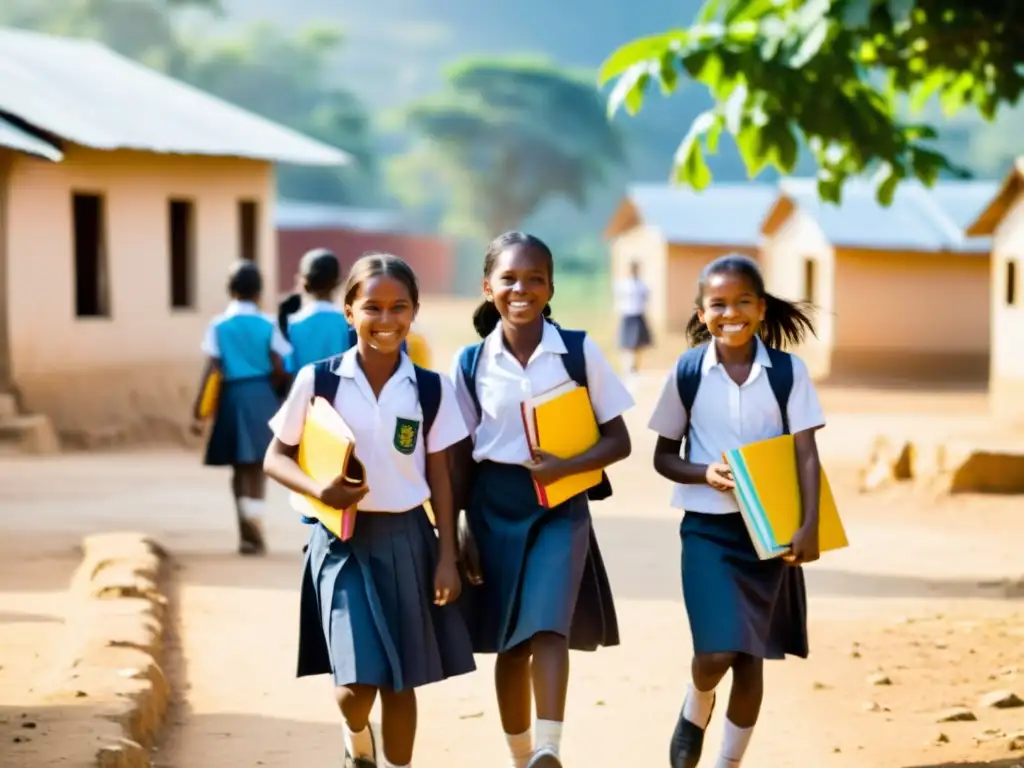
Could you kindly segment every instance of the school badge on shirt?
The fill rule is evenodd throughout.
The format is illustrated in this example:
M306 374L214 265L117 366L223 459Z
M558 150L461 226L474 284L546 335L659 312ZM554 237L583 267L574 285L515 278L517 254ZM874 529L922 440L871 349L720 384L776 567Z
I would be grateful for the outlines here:
M415 449L418 437L420 426L420 422L416 420L402 418L396 418L396 424L393 443L396 450L405 455L411 455Z

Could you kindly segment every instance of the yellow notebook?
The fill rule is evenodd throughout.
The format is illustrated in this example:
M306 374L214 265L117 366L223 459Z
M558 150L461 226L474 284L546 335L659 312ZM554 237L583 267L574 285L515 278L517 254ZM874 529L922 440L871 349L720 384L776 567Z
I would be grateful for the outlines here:
M790 434L758 442L725 453L724 457L731 469L736 486L735 494L751 538L761 559L769 559L787 553L793 537L801 524L802 515L794 441ZM819 546L821 553L847 547L848 541L826 474L822 468L819 510Z
M217 409L222 381L222 373L216 368L212 368L204 383L202 395L200 401L198 413L200 419L208 419L213 416Z
M305 424L299 446L297 461L302 470L313 479L326 484L343 474L347 483L357 486L365 482L365 468L354 454L355 442L353 433L336 409L323 398L316 397L307 409ZM342 540L348 540L354 533L356 518L356 506L339 511L311 497L304 497L311 515L321 522L329 531Z
M600 433L587 390L571 381L521 403L522 415L529 445L561 458L568 458L581 454L594 446L600 438ZM599 484L602 478L602 470L596 470L565 477L545 487L534 481L540 503L545 507L552 508Z

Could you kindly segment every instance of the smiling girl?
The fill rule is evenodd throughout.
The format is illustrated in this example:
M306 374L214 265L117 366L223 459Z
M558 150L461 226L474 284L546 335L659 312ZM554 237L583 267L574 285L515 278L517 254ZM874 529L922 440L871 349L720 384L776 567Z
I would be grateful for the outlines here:
M460 445L459 476L474 478L466 506L469 541L475 540L480 558L466 561L471 584L463 598L476 653L496 653L495 682L500 716L515 767L546 768L561 766L559 751L569 675L569 649L589 650L618 644L618 630L611 592L591 522L587 494L581 494L550 510L540 505L532 480L548 483L571 474L604 468L630 455L630 439L622 415L634 402L595 343L579 331L564 331L547 319L554 290L552 253L540 239L514 231L495 238L485 254L483 288L485 299L474 315L474 326L483 341L460 352L452 365L456 394L472 438ZM529 448L519 407L523 401L569 381L585 379L601 436L594 448L564 460ZM536 707L536 732L531 734L531 708Z
M384 765L403 768L411 764L417 717L415 688L475 670L469 636L455 602L462 587L456 564L451 485L446 449L467 435L450 383L438 374L414 366L401 348L419 308L417 281L404 261L386 253L365 256L354 264L344 289L344 313L358 335L357 345L340 356L300 369L287 400L271 423L275 437L263 464L267 474L289 489L340 510L357 503L359 512L354 537L342 542L316 521L308 544L303 583L299 661L299 676L332 672L337 700L346 724L346 767L369 768L379 762L368 719L378 691L381 695ZM355 435L356 453L365 467L366 483L356 488L339 479L322 487L304 473L296 461L308 405L314 395L327 396ZM436 537L423 506L430 498L437 526Z
M779 350L780 345L798 343L813 326L803 308L767 293L757 264L745 256L729 255L710 263L700 275L695 311L687 328L692 347L666 381L648 426L658 434L654 458L655 471L676 483L671 505L685 511L681 525L683 593L693 640L692 677L670 746L671 768L695 768L701 756L704 734L714 708L716 687L730 668L733 676L726 717L724 741L716 768L739 767L759 714L763 693L763 660L808 655L805 588L800 565L818 558L818 509L820 466L814 433L826 423L806 366L800 359ZM728 466L722 462L723 452L789 432L794 435L804 519L786 559L759 560L732 492L734 483ZM690 369L699 386L688 410L683 401L683 392ZM790 392L784 401L776 393L784 379Z

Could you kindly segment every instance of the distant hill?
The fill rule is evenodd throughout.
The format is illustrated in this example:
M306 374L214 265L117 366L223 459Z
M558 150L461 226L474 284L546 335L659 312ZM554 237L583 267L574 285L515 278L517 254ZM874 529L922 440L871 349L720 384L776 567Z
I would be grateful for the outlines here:
M439 88L443 66L460 56L540 52L565 65L596 68L613 49L632 38L687 24L700 6L700 0L630 0L521 0L517 3L490 3L477 0L388 0L340 4L334 0L225 0L229 26L265 18L289 28L316 20L339 24L347 34L346 48L337 65L340 78L377 110L391 108ZM543 231L548 226L577 233L601 227L628 181L665 181L675 149L692 118L711 103L703 89L695 86L670 99L662 99L655 93L639 117L619 117L632 146L631 164L613 179L580 215L559 204L530 223ZM1011 136L1021 134L1009 120L997 127L980 125L980 120L968 116L951 125L941 148L988 178L1002 173L1008 156L1015 148ZM708 161L718 181L735 181L747 178L739 156L730 146ZM801 173L812 168L805 158Z

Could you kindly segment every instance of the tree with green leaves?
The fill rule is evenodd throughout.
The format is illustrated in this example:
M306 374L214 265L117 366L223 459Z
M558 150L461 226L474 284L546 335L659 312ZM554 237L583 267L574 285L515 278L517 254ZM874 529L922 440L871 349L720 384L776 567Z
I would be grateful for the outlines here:
M734 138L751 178L771 166L786 174L794 169L801 145L808 146L817 165L818 192L824 200L839 202L843 183L851 177L874 171L878 201L888 206L900 181L915 177L930 186L941 175L966 176L968 172L936 149L937 130L914 117L936 97L947 117L971 108L991 122L1003 106L1015 104L1024 89L1024 10L1016 0L706 0L692 26L635 40L620 47L602 64L599 83L615 82L607 103L611 114L622 108L634 115L641 109L649 87L656 81L665 95L674 93L686 77L708 88L715 106L696 117L678 148L674 165L674 179L702 190L712 181L704 153L715 153L723 132Z
M349 152L356 162L341 169L279 166L278 184L281 195L308 200L363 205L376 204L383 196L368 112L357 96L328 77L344 37L333 25L310 24L288 35L268 24L254 24L229 37L202 36L186 20L203 20L204 15L221 13L221 0L6 0L0 8L0 23L56 34L96 39L122 54L258 114Z
M395 189L409 205L444 205L444 228L451 234L487 240L504 231L518 228L547 201L562 196L581 208L586 204L588 192L604 181L609 169L625 159L620 133L607 121L600 98L593 88L593 74L562 69L547 60L521 59L470 59L451 66L445 74L446 86L439 94L409 105L400 115L401 123L420 139L410 152L397 158L392 169ZM440 202L439 187L450 195Z

